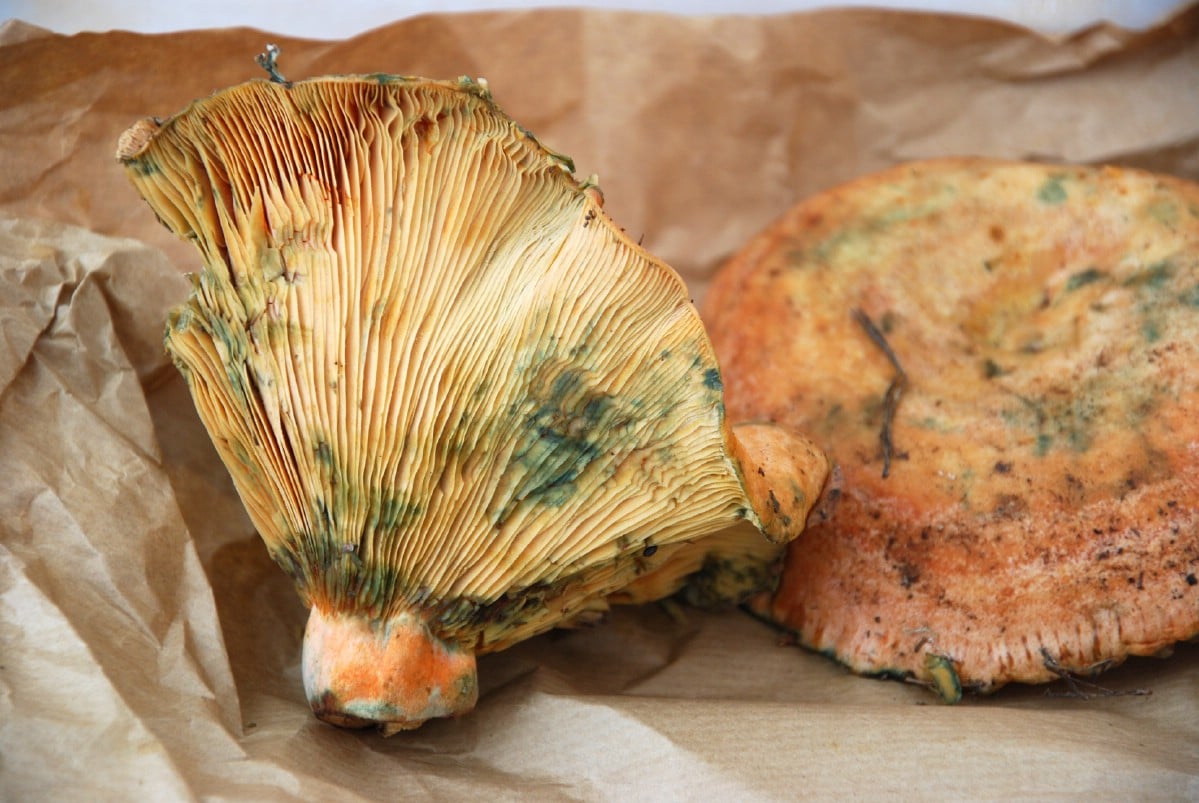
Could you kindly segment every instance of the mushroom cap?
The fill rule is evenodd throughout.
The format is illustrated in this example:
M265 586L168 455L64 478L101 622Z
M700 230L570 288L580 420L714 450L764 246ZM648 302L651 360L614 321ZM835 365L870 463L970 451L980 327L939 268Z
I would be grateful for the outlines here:
M389 732L474 706L474 657L605 608L607 595L700 545L699 538L745 520L779 543L799 530L760 519L770 500L741 483L745 472L765 467L779 489L795 485L794 512L801 523L824 480L825 457L810 449L798 484L761 450L755 433L742 445L725 421L720 373L704 329L679 276L629 239L605 214L595 184L574 180L570 160L548 150L499 110L482 83L349 75L284 84L255 80L198 101L165 123L142 121L122 140L118 154L135 186L167 227L198 245L204 261L189 301L171 314L165 344L188 381L196 406L262 539L312 610L304 661L307 692L317 714L340 724L378 723Z
M729 419L763 419L807 432L829 453L835 471L805 531L789 548L779 592L754 601L759 612L797 633L801 644L834 656L857 672L915 679L957 696L956 688L990 690L1010 681L1041 683L1067 672L1090 674L1133 655L1154 654L1199 632L1199 210L1199 186L1180 180L1127 169L1020 164L976 159L949 159L903 165L822 193L792 209L724 266L710 290L704 313L724 368ZM883 347L889 346L904 374L890 430L893 454L886 476L881 438L896 372ZM875 324L883 342L872 341L858 312Z

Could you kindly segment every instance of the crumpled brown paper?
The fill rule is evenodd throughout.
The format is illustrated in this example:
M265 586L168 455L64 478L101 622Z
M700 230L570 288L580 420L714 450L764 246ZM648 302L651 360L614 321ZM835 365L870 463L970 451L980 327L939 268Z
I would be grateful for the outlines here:
M329 727L310 717L297 666L305 610L254 534L160 343L165 309L182 299L198 256L156 224L111 158L119 132L141 116L173 114L194 97L258 75L251 59L272 36L242 29L153 36L112 33L62 37L10 22L0 37L0 799L585 799L788 799L801 796L1010 797L1014 795L1199 798L1199 646L1183 644L1169 661L1136 660L1099 678L1110 689L1151 693L1081 699L1047 696L1043 688L1011 688L949 708L918 687L852 677L823 657L779 646L776 632L739 612L623 608L594 630L553 633L480 661L482 696L476 713L388 739ZM614 219L682 272L698 295L717 263L796 199L835 182L906 159L955 153L1132 164L1199 179L1199 8L1145 34L1102 26L1056 42L1002 24L954 17L865 12L708 19L577 11L421 17L334 44L281 40L283 73L296 78L327 72L384 71L435 76L484 75L500 103L549 146L574 156L581 173L599 172Z

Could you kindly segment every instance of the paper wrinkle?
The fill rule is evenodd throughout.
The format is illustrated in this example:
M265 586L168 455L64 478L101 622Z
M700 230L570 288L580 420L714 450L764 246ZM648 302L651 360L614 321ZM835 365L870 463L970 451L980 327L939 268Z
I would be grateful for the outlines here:
M0 45L15 44L48 36L53 35L50 30L14 18L0 22Z
M582 799L694 799L698 794L708 799L753 800L752 789L660 731L651 717L637 716L636 706L602 698L560 697L536 692L523 698L520 705L508 706L494 725L509 733L538 733L538 740L554 747L549 757L529 753L519 740L480 742L473 755L491 766L508 768L516 777L535 783L553 783L555 778L568 777L574 782L570 793ZM595 749L595 733L622 733L621 742L607 744L602 750Z
M1058 42L1034 37L1013 39L1002 45L990 48L981 54L979 65L981 74L987 78L1015 82L1052 78L1076 73L1099 64L1108 57L1117 56L1135 35L1109 25L1101 24L1081 31Z
M120 626L122 643L119 647L102 638L93 647L107 666L111 663L121 666L118 673L151 695L163 678L148 671L159 661L171 658L165 640L177 608L179 561L189 546L185 541L167 538L160 528L152 526L128 539L128 525L153 520L154 514L138 497L140 493L159 495L167 486L144 469L144 461L135 455L121 454L120 441L99 439L98 449L92 453L67 452L45 455L33 452L38 446L16 438L3 438L4 460L10 464L5 477L16 497L28 497L28 514L16 523L26 531L11 536L11 548L32 567L38 567L38 584L83 633L93 634L107 616ZM131 514L126 521L117 515L97 522L94 509ZM135 552L121 547L140 536L145 539L143 548ZM11 421L6 413L22 412L10 403L0 414L0 421ZM72 466L94 464L91 473L75 471ZM137 665L131 659L136 645L143 661ZM216 694L208 688L202 695L212 700ZM112 474L100 467L105 463L116 469ZM31 469L28 473L20 469L20 461Z
M0 354L0 397L27 361L37 341L53 322L54 311L63 285L50 283L37 286L44 267L40 263L11 264L0 275L0 281L7 313L0 321L0 331L3 335ZM9 243L2 243L0 253L7 253Z
M0 140L8 169L0 180L0 798L340 800L787 799L846 795L995 798L1038 796L1199 797L1199 645L1181 645L1170 661L1135 660L1097 679L1117 692L1146 687L1152 695L1067 700L1018 686L947 709L917 686L854 677L824 657L779 644L779 633L740 612L616 608L599 627L552 633L480 660L481 701L475 713L394 737L338 730L313 719L304 697L298 663L306 610L252 528L161 341L166 310L184 299L199 258L192 244L175 241L131 190L111 155L122 129L143 116L166 116L222 86L261 76L251 59L268 40L282 45L281 71L292 79L337 71L486 76L498 102L549 147L575 157L581 175L598 172L613 219L683 274L696 299L719 262L802 196L900 160L959 152L1052 159L1110 159L1199 179L1199 107L1192 102L1199 55L1199 6L1145 35L1098 29L1059 43L981 20L857 11L754 18L677 18L616 12L559 11L420 17L339 43L302 42L244 29L150 36L119 33L62 37L13 23L0 28Z
M7 509L4 542L9 561L54 609L47 622L37 622L35 639L49 626L52 638L68 627L87 653L86 659L107 681L98 688L79 691L48 678L25 691L33 696L17 701L23 707L44 700L61 700L56 716L74 719L79 710L106 703L118 706L158 738L151 749L174 762L188 747L175 736L180 725L160 710L164 690L172 691L171 714L193 716L193 729L222 729L219 700L234 706L222 718L236 722L236 689L229 672L211 593L187 531L181 526L170 487L162 473L152 425L141 387L120 345L98 277L114 268L107 254L128 247L128 243L95 237L66 226L14 224L5 230L26 230L35 252L46 253L45 240L62 244L53 262L41 261L41 279L56 290L57 307L0 400L0 456ZM153 261L141 247L146 278L153 278ZM229 751L241 755L231 733L224 732ZM160 278L178 278L159 260Z
M161 744L146 728L108 681L89 646L43 591L26 575L24 563L0 543L0 633L5 647L0 682L0 746L0 798L7 800L43 800L45 795L119 797L136 788L175 799L188 799L188 784ZM32 727L23 710L34 697L51 727ZM20 626L23 620L34 626L30 631Z

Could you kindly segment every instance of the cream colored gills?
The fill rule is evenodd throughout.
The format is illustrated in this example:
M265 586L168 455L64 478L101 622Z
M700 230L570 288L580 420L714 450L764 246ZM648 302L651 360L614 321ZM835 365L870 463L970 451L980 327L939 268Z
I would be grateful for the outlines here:
M775 427L755 427L739 442L724 422L723 384L705 332L678 275L631 242L603 213L599 191L500 112L481 84L374 76L243 84L196 103L161 126L144 122L130 132L119 155L135 185L170 229L196 242L205 258L191 299L172 315L166 343L188 380L200 414L268 548L313 610L305 656L307 691L319 716L341 724L379 724L391 731L474 706L474 653L498 649L606 606L605 599L640 576L663 569L670 580L647 587L664 594L677 590L704 550L703 537L746 519L780 543L797 534L826 474L823 454ZM378 656L368 665L346 658L351 652Z

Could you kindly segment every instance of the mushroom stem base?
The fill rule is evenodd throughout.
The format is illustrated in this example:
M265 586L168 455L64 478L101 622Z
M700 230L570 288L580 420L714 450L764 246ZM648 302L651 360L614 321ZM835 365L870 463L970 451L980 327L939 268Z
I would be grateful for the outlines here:
M316 717L335 725L354 728L377 727L386 735L417 727L429 719L464 714L475 708L478 692L475 655L435 637L419 617L407 611L386 620L373 620L351 613L325 612L314 606L311 611L304 638L302 666L306 695Z

